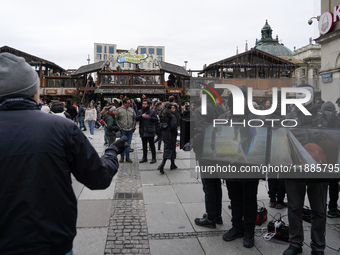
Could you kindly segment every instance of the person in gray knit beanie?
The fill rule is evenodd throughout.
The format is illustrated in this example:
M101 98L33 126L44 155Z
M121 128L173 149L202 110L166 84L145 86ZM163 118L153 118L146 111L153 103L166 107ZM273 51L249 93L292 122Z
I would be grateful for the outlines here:
M6 52L0 54L0 98L8 95L15 94L21 94L29 96L33 96L38 92L40 83L38 75L28 63L26 63L24 58L15 56L15 55Z

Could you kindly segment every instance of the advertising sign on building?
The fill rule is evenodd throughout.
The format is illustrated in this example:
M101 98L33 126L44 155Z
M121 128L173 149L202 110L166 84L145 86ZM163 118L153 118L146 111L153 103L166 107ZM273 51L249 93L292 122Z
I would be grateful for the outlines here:
M332 73L326 73L328 74L323 74L322 77L322 83L328 83L332 82Z
M146 54L137 54L125 53L122 57L118 59L118 63L122 63L127 62L137 64L139 64L142 59L145 59L149 56Z
M319 24L319 30L321 35L324 35L328 33L332 30L333 27L335 22L339 21L340 17L340 6L335 6L334 8L334 12L327 12L323 13L320 17Z

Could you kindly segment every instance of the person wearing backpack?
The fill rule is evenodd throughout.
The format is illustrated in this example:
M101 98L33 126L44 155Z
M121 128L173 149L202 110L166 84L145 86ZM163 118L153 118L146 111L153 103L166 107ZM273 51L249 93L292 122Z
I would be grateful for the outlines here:
M319 109L315 118L316 126L316 127L323 128L328 128L326 127L333 128L338 128L339 126L339 121L337 117L337 113L335 107L335 106L332 102L328 101L321 105L321 109Z
M82 131L86 131L87 130L85 124L84 120L85 118L85 114L86 108L84 104L82 104L77 108L79 109L78 112L78 118L79 126Z

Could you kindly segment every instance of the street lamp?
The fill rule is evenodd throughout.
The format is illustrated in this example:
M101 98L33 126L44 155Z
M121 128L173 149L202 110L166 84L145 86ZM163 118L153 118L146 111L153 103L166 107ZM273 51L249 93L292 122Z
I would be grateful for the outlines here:
M88 53L88 60L87 58L88 64L90 64L90 57Z

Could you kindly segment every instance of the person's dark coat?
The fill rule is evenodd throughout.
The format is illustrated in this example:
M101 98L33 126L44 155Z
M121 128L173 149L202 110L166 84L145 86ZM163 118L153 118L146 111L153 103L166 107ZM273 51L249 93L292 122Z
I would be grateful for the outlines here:
M175 156L176 152L177 132L177 121L175 115L169 109L165 109L161 116L161 122L160 126L162 127L162 123L166 123L167 124L167 128L163 129L161 129L163 141L164 143L164 151L163 158L166 159L175 159L176 155Z
M117 123L115 118L112 114L108 113L105 113L102 118L105 122L106 130L105 135L108 136L112 136L116 137L116 131L117 133L120 129L120 128Z
M71 118L73 119L77 116L77 112L76 108L72 105L70 104L66 104L65 106L67 110L66 110L69 115L70 113Z
M146 137L154 137L155 135L155 124L158 120L158 118L156 112L148 107L147 108L139 110L135 118L136 121L140 121L139 126L139 130L140 136L141 138ZM145 113L150 116L147 118L142 117L142 115Z
M99 189L104 189L110 186L113 176L117 173L118 163L115 151L110 146L101 158L75 123L55 115L41 112L33 99L26 96L13 95L0 98L0 190L0 254L16 254L49 254L54 255L65 254L72 249L72 243L76 233L77 207L77 199L72 188L71 174L80 182L92 190ZM17 100L8 100L15 97Z
M156 108L154 109L158 117L158 120L155 124L155 133L158 135L156 136L160 136L160 131L161 133L160 126L160 119L159 117L162 110L161 108Z

